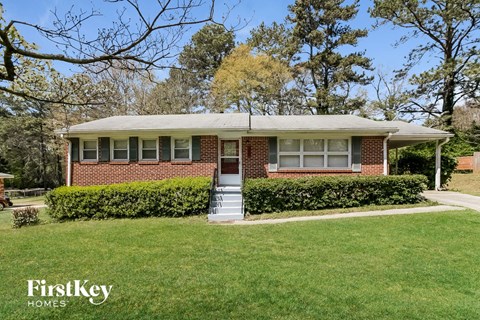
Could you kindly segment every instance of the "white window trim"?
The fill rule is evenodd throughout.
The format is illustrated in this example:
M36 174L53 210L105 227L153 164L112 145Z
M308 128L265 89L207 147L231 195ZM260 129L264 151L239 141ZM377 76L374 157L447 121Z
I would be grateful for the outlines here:
M80 144L80 149L81 161L96 162L98 161L98 139L81 139ZM87 141L95 141L96 145L96 158L94 159L84 159L84 142L86 142ZM94 150L92 149L85 149L88 150Z
M314 137L277 137L277 147L278 145L277 160L278 168L281 169L296 170L294 169L309 170L347 170L351 169L352 163L352 152L351 137L334 137L330 138ZM328 155L348 155L348 160L347 167L328 167ZM313 155L324 156L324 167L304 167L304 155ZM304 140L308 140L310 139L322 139L324 142L324 151L304 151ZM289 155L300 156L300 167L282 167L280 164L280 155ZM336 140L338 139L344 139L348 140L348 151L328 151L328 140ZM280 140L300 140L300 151L295 152L289 151L280 151Z
M192 161L192 137L190 136L186 137L176 136L171 138L171 157L172 161ZM178 139L188 139L189 143L189 158L175 158L175 140L177 140Z
M111 161L129 161L129 154L130 150L129 145L129 138L121 137L119 138L110 138L110 157ZM114 140L126 140L127 142L127 158L119 159L115 159L114 156ZM120 150L125 150L123 149L117 149Z
M158 138L140 138L140 150L139 159L142 161L158 161L159 159L159 143ZM143 158L143 141L145 140L155 140L156 142L156 157L155 159L151 158ZM147 150L151 150L153 149L149 149Z

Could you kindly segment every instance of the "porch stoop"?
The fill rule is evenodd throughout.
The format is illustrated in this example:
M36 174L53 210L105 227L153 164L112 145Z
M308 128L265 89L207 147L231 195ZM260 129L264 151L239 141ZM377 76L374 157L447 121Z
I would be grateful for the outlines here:
M212 204L208 218L209 221L225 221L242 220L244 219L243 200L240 186L220 186L215 189L213 195Z

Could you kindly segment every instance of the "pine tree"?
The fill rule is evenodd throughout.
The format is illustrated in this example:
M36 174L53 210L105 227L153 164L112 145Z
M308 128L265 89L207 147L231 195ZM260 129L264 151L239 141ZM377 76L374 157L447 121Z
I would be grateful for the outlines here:
M356 47L359 38L367 37L367 29L354 29L347 23L356 17L358 10L358 0L350 5L343 5L344 0L297 0L294 5L288 6L291 14L287 19L294 24L292 41L300 43L300 49L297 53L302 61L296 65L307 73L309 82L313 96L310 100L312 112L318 114L348 113L353 110L358 109L365 101L360 98L351 98L353 85L367 85L372 79L366 75L365 70L371 70L371 60L364 56L364 52L344 53L344 48Z

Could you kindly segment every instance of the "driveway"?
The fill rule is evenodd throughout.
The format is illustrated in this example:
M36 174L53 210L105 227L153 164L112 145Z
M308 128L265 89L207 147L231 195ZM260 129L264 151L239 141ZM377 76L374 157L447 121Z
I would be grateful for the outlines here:
M435 201L443 204L460 206L470 208L476 210L480 212L480 197L471 195L464 194L456 192L446 191L425 191L422 195L429 200Z

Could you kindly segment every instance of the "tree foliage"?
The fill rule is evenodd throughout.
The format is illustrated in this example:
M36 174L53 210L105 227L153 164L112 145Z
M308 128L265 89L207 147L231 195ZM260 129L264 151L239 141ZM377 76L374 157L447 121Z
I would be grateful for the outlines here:
M212 85L212 92L218 108L222 111L231 108L240 112L247 112L251 114L260 114L264 115L278 113L278 105L282 103L281 98L286 85L291 79L291 74L287 65L265 54L252 55L250 46L244 45L240 45L225 59L215 75Z
M293 40L300 45L298 54L305 58L297 66L303 69L310 76L307 80L312 88L313 96L310 102L312 111L317 114L347 113L352 110L358 109L365 102L360 99L351 97L352 85L367 85L371 80L364 71L371 69L371 62L369 58L365 57L363 52L354 52L345 54L341 49L355 47L359 39L367 36L367 29L353 29L349 23L358 13L358 1L354 1L352 5L344 5L345 0L298 0L288 8L292 14L287 18L293 25Z
M479 28L480 24L480 2L476 0L447 0L423 1L411 0L407 1L393 0L374 0L374 6L370 11L372 16L380 19L383 23L389 22L410 32L399 39L401 44L412 38L419 38L423 40L411 51L405 66L399 73L404 74L426 57L436 56L436 62L434 66L417 74L413 74L409 82L415 87L412 93L415 97L411 104L410 112L433 114L442 117L447 127L451 126L454 107L465 98L477 98L480 81L479 73L480 69L477 46L480 40Z
M63 15L55 11L53 23L46 27L27 21L14 20L6 21L4 17L4 6L0 3L0 56L2 57L0 65L0 91L33 100L45 102L77 103L66 96L61 99L53 99L32 92L31 86L35 80L30 78L28 70L44 68L50 61L58 61L87 68L92 67L106 69L119 66L132 71L170 67L178 45L187 27L206 23L213 20L215 0L195 0L153 1L145 2L116 0L118 1L105 1L103 13L92 5L91 10L78 9L74 6ZM36 45L27 41L19 32L20 28L32 30L52 44L46 48L40 48ZM113 12L117 13L110 26L104 17ZM88 33L88 25L98 25L97 34ZM24 83L20 89L15 85L20 82ZM150 5L148 12L145 8Z

